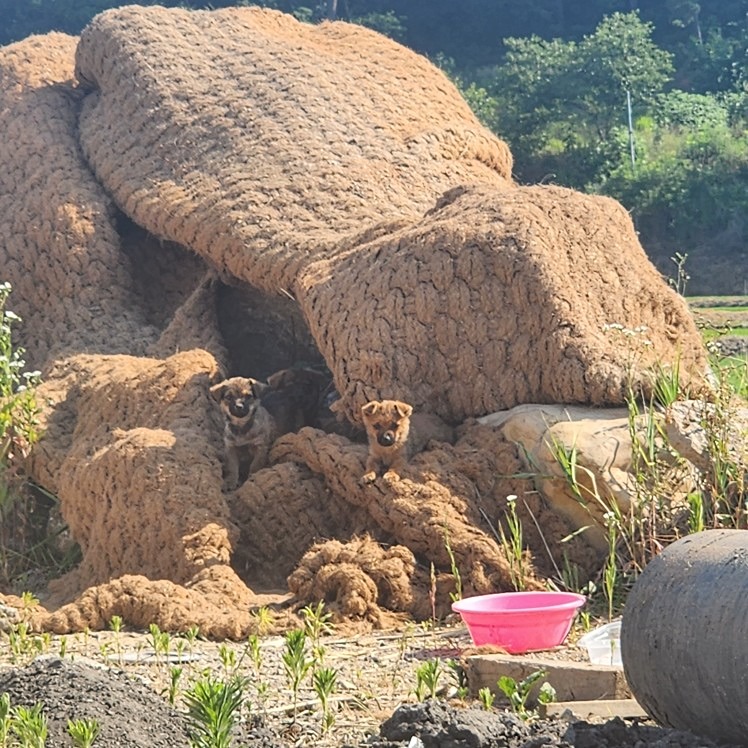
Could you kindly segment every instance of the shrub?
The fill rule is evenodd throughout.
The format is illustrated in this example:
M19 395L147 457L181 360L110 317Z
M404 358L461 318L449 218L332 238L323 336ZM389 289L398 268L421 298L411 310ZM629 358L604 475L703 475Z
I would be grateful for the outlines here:
M39 410L35 394L35 387L39 381L40 372L25 370L24 349L13 345L12 328L21 318L5 307L11 291L10 283L0 283L0 546L3 550L0 554L3 575L8 579L10 549L19 541L16 518L19 510L19 500L24 481L23 472L24 462L32 446L38 440L38 420Z

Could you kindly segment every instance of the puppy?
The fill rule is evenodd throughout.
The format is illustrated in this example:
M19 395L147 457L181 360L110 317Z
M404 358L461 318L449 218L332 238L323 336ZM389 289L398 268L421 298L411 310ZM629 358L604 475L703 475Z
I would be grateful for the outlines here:
M319 413L322 405L325 389L331 381L331 376L312 368L301 367L280 370L269 376L267 380L269 387L283 396L276 400L285 400L287 407L295 411L293 416L298 422L297 430L303 426L319 427Z
M353 441L361 441L362 437L361 429L352 424L343 416L335 412L335 404L341 397L335 388L332 376L329 371L311 367L302 366L280 370L267 377L267 384L291 406L296 408L296 416L299 421L296 430L304 426L308 426L344 436ZM270 395L263 393L262 399L267 408Z
M454 438L452 429L437 416L430 414L413 414L412 405L396 400L384 400L382 401L371 401L362 407L361 412L368 439L369 451L366 463L366 471L362 478L362 483L371 483L376 479L378 468L385 467L384 479L388 481L399 480L402 471L411 456L424 448L431 439L452 442Z
M224 440L226 454L224 487L229 490L237 488L243 478L266 466L270 448L275 440L281 433L281 428L274 417L261 401L261 397L269 386L252 378L232 377L210 387L210 394L219 404L225 419Z

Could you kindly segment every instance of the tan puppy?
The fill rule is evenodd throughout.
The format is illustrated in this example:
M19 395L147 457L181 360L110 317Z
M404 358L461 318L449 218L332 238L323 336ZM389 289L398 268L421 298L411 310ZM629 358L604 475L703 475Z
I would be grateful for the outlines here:
M234 377L210 387L210 394L219 404L225 419L224 440L226 455L224 487L229 490L234 490L250 474L259 470L267 465L269 450L275 440L282 432L275 418L262 404L261 396L268 386L252 378Z
M452 442L454 437L452 429L437 416L430 414L413 414L412 405L396 400L369 401L362 407L361 412L368 439L369 451L366 463L366 471L362 478L362 483L371 483L376 479L379 469L385 468L384 479L388 481L399 480L401 473L412 455L424 448L431 439Z
M394 400L385 400L381 401L370 401L362 407L361 412L368 439L369 451L366 463L366 471L362 478L362 483L371 483L376 479L378 468L387 467L384 477L389 480L399 480L399 474L407 460L407 442L410 430L410 419L413 409L409 404Z

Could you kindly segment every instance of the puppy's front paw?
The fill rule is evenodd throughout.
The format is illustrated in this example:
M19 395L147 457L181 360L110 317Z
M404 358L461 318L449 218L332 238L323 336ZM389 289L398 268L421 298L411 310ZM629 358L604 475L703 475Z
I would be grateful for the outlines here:
M361 479L361 484L368 484L373 483L376 479L376 471L369 471L364 474Z
M249 474L251 475L269 466L268 452L265 450L262 451L257 453L253 459L250 465L249 470Z
M397 482L401 479L399 474L393 470L389 469L383 476L383 478L386 483L390 483Z

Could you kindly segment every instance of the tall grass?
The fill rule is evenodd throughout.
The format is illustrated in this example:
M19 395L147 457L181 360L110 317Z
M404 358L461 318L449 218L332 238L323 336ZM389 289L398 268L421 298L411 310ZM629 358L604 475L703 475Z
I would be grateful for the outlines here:
M12 289L9 283L0 283L0 581L8 582L18 570L16 561L30 533L25 522L24 463L33 445L39 439L38 424L39 409L35 394L35 386L39 383L40 371L26 371L25 350L13 343L13 328L21 319L6 306Z
M653 397L645 402L631 390L627 399L631 453L629 501L622 503L600 483L591 469L579 464L576 447L550 442L550 448L573 497L590 511L590 525L601 529L607 541L607 554L595 586L603 594L607 616L613 617L624 603L626 591L646 566L666 545L687 534L711 528L748 529L748 434L740 432L738 410L747 406L745 392L747 366L739 361L737 366L715 367L715 378L711 400L683 402L687 397L680 384L678 367L655 367L652 371ZM691 424L698 432L699 458L696 465L686 459L670 441L668 427L680 402L688 411Z

